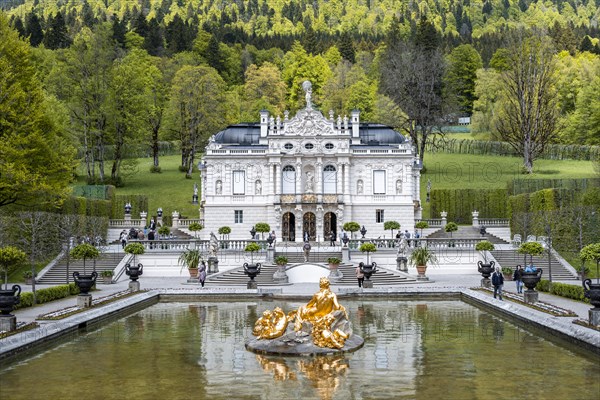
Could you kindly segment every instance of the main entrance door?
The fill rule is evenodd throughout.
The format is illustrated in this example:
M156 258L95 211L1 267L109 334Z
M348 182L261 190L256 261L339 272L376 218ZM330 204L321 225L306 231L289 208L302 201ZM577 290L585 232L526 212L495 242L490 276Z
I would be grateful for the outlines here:
M323 233L323 237L327 240L331 240L331 234L333 233L334 238L337 238L337 217L335 213L331 212L327 212L324 216Z
M282 241L295 241L295 216L292 212L287 212L283 214L282 221Z
M316 241L316 218L315 214L311 212L306 212L303 217L303 238L306 239L306 235L308 232L308 237L310 241Z

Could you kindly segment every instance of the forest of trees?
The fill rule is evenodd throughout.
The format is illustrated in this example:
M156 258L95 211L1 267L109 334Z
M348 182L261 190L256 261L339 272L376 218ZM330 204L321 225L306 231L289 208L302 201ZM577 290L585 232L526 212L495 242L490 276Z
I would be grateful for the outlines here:
M301 81L312 81L314 102L320 110L346 116L353 109L361 109L361 120L379 122L400 129L412 137L421 158L428 141L459 116L472 115L473 128L481 137L512 142L525 157L524 166L530 171L541 141L600 145L600 49L598 24L600 0L535 2L524 0L456 0L411 2L395 0L238 0L232 1L210 0L0 0L2 29L0 63L17 47L33 70L28 84L38 86L39 95L57 138L76 147L89 183L121 183L134 166L133 155L143 149L154 157L153 171L160 172L159 149L165 141L176 142L181 152L181 172L191 175L195 159L210 136L231 123L258 120L258 110L265 109L276 115L303 107ZM518 93L529 93L531 113L545 110L535 127L512 129L521 122L513 118ZM538 80L517 73L516 68L523 53L546 72ZM18 71L0 68L0 85L10 85ZM0 127L0 138L11 129L11 121ZM539 82L529 87L519 87L519 80ZM0 99L0 113L11 106Z

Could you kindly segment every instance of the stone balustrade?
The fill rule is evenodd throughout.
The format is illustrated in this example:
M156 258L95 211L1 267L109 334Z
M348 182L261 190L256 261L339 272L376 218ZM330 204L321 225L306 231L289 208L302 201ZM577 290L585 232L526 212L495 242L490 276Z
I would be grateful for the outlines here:
M479 220L479 224L480 226L493 227L509 227L509 219L499 218L480 218Z

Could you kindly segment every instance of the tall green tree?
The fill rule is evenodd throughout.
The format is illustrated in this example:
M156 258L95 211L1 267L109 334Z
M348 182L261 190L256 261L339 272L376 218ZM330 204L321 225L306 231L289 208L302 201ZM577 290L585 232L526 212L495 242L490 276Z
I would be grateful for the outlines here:
M210 136L226 125L223 117L227 112L227 107L225 93L225 83L214 68L206 66L183 66L176 74L172 83L169 108L169 129L181 143L182 158L181 165L187 177L191 177L194 165L194 160L199 149L203 148Z
M29 45L20 39L17 32L11 29L5 16L0 13L0 94L0 161L0 207L10 205L27 206L59 203L70 191L69 186L75 166L74 150L61 135L63 127L57 125L57 121L49 112L48 101L33 65Z
M446 100L451 99L457 103L462 113L472 115L473 104L475 98L475 85L477 77L477 70L483 66L481 57L475 48L470 44L466 44L455 47L447 57L447 66L444 80L447 93Z
M53 17L51 16L48 21L48 27L43 42L46 48L53 49L65 48L71 45L71 38L69 37L65 21L61 12L60 11Z
M27 15L26 20L26 36L29 37L29 41L32 46L36 47L41 44L44 38L44 35L40 21L36 13L31 12L31 13Z
M384 94L393 99L406 115L407 119L400 124L408 133L416 148L420 161L423 161L426 143L435 135L434 127L439 126L444 116L442 92L445 61L439 46L439 39L432 24L423 18L411 40L407 41L392 30L386 41L386 48L380 62L381 76L380 86Z
M246 70L246 81L244 87L244 102L242 106L244 111L242 120L252 120L257 118L260 109L265 108L277 115L283 113L285 106L286 87L279 70L275 65L265 61L262 66L258 67L253 64Z
M161 78L160 70L153 64L149 55L143 49L133 49L122 59L116 61L112 70L110 86L111 127L114 152L111 176L112 182L119 182L121 165L126 155L124 151L127 144L134 145L144 143L144 133L148 131L147 117L152 111L154 82Z
M533 173L533 161L543 152L546 145L556 138L558 133L557 126L559 117L556 87L556 67L553 58L554 52L548 41L540 35L529 36L524 32L517 32L510 47L510 69L502 73L503 90L506 100L502 105L496 124L496 128L502 139L506 141L518 152L523 155L523 168L528 173Z

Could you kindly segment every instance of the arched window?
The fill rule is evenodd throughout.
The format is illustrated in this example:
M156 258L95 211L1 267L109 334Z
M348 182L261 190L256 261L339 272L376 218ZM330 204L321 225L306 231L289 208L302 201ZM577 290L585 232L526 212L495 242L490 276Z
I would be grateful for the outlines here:
M331 165L326 165L323 171L323 192L326 194L335 194L337 191L337 177L336 170L335 166Z
M293 166L287 165L289 166L284 167L282 171L282 194L295 194L296 190L296 171Z

